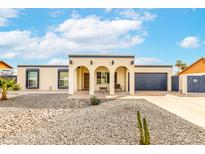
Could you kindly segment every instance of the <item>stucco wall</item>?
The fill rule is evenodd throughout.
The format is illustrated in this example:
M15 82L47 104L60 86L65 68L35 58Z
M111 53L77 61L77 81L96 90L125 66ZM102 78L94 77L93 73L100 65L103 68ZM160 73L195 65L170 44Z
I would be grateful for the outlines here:
M69 65L69 71L70 77L69 79L70 83L75 83L76 81L75 75L75 71L78 66L84 66L88 68L90 77L90 87L89 85L90 94L94 94L95 89L96 91L100 87L96 86L96 73L95 75L96 68L98 68L100 66L104 66L108 68L110 75L110 83L109 87L111 95L112 94L114 94L114 73L119 66L123 66L129 69L131 76L134 76L134 65L130 63L135 59L133 58L77 58L79 57L72 58L68 59L72 61L72 64ZM131 78L130 81L130 85L132 85L130 88L130 93L134 94L134 78ZM72 94L75 92L76 88L75 84L70 84L69 93ZM114 64L112 64L112 61L114 61ZM92 60L92 65L91 63Z
M180 75L179 78L179 93L181 93L186 94L187 92L187 75L186 74L184 75Z
M39 90L50 90L50 87L52 87L52 90L58 90L58 69L61 69L57 67L18 67L17 70L18 75L17 76L17 82L22 85L22 90L25 90L26 88L26 69L30 69L35 68L39 69Z
M188 76L198 76L205 75L205 73L193 73L189 74L185 74L179 75L179 92L183 94L187 94L188 92L187 91L188 87L187 83L188 84L187 80Z
M78 90L82 90L84 86L84 79L83 73L89 73L89 91L91 95L94 94L94 91L99 91L99 86L96 81L97 77L97 71L102 72L110 72L110 84L106 84L106 85L110 91L110 94L114 94L115 89L114 88L115 83L114 82L114 75L117 71L117 83L121 85L123 91L128 91L128 71L130 75L130 95L135 93L134 87L135 83L134 79L135 77L135 73L167 73L168 77L167 86L169 91L171 91L171 76L173 75L173 71L172 67L141 67L143 66L137 67L131 63L135 58L75 58L77 57L69 59L72 60L72 64L69 64L69 93L72 94ZM58 67L38 67L40 72L40 81L39 90L49 90L50 85L54 91L58 89ZM18 83L21 84L23 89L25 89L26 81L26 67L18 67ZM80 66L84 66L87 68L77 68ZM111 62L114 61L114 64ZM32 67L27 67L30 68Z

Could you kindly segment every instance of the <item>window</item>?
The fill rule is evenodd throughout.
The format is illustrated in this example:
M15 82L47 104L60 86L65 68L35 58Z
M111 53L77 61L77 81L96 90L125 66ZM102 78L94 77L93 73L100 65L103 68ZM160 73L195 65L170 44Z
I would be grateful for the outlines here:
M97 84L102 84L106 83L109 84L109 73L107 72L97 72Z
M68 87L68 70L58 70L58 88L61 89L67 89Z
M117 84L117 72L115 72L114 81L115 84Z
M28 71L27 69L26 76L26 88L37 89L39 88L39 70L37 69L29 69Z

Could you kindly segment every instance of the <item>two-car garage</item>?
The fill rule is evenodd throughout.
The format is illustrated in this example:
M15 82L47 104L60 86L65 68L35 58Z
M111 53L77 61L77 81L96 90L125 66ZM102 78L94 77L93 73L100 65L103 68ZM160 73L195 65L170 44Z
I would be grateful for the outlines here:
M167 91L167 73L135 73L135 91Z
M172 71L172 65L136 65L135 68L135 78L134 76L135 82L135 91L171 91L171 77L173 72Z

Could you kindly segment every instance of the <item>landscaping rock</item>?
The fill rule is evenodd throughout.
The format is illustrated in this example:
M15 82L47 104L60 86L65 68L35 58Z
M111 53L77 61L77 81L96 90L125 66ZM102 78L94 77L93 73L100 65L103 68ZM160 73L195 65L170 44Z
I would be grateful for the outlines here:
M146 117L150 130L151 144L205 144L205 130L171 113L154 105L147 101L142 99L128 100L103 100L101 105L94 106L90 105L89 99L84 99L70 98L65 94L32 94L13 98L0 104L0 143L3 144L87 144L139 144L139 131L137 127L137 110L141 112L142 117Z

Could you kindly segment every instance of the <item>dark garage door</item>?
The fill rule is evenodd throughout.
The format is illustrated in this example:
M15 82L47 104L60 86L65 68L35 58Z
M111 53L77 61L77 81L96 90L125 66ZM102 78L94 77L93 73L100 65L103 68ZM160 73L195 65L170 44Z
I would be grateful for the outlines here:
M148 90L146 91L150 90L161 91L166 91L167 89L167 73L135 73L135 90Z
M172 82L172 91L179 91L179 76L172 76L171 80Z
M188 92L192 92L195 93L193 92L204 93L205 91L205 75L201 76L188 76L187 79L187 86L188 86L187 88Z

